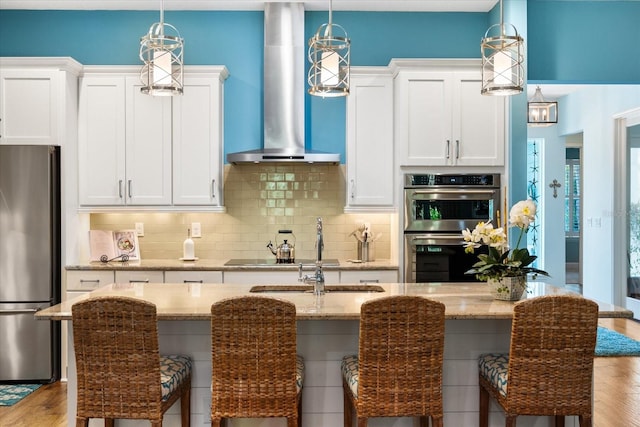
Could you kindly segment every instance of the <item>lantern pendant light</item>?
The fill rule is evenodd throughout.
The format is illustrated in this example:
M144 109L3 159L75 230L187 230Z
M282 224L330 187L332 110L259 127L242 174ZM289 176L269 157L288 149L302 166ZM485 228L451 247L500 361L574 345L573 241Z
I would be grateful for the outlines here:
M349 94L350 76L350 41L344 28L332 22L332 1L330 0L329 17L329 22L320 26L315 34L309 41L308 59L311 64L308 75L309 93L316 96L329 97L345 96Z
M514 95L523 92L524 76L524 56L523 49L524 39L519 35L515 26L503 22L503 2L500 0L500 24L494 24L487 30L481 42L482 64L482 85L481 94L486 95ZM509 27L511 35L507 33L507 25ZM495 34L499 29L499 34Z
M540 87L538 86L533 97L528 101L528 118L527 122L529 126L536 127L543 127L550 126L557 123L558 119L558 103L554 102L546 101L543 96Z
M144 63L140 76L143 86L140 92L155 96L166 96L181 95L183 91L183 40L175 27L164 22L164 1L161 0L160 21L153 24L146 35L141 37L139 57Z

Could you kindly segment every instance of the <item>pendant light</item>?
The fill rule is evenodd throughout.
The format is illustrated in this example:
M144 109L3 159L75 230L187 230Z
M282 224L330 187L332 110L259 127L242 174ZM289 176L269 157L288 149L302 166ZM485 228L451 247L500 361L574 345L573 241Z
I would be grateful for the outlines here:
M144 63L140 76L143 86L140 92L155 96L166 96L181 95L183 91L183 40L175 27L164 22L164 1L161 0L160 21L153 24L146 35L141 37L139 57Z
M545 101L539 86L538 86L533 97L528 101L528 120L527 122L529 126L538 127L543 127L550 126L557 123L558 117L558 102L553 102Z
M329 15L329 22L320 26L315 34L309 41L308 59L311 64L308 75L309 93L316 96L329 97L345 96L349 94L350 76L350 41L345 30L339 25L332 23L332 0L330 0Z
M482 64L482 85L481 94L486 95L514 95L523 92L524 77L524 69L523 65L524 59L523 47L524 39L519 35L515 26L503 22L503 2L500 0L500 24L493 24L486 32L481 42ZM507 25L509 29L511 34L507 34ZM499 29L499 34L495 34Z

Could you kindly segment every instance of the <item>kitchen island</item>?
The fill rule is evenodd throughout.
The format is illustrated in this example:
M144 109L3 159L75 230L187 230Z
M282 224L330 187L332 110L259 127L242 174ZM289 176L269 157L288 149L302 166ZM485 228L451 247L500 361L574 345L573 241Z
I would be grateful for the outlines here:
M39 312L36 316L41 319L70 320L73 303L91 296L104 295L121 295L143 299L156 304L159 318L160 348L162 353L185 353L194 358L194 364L191 412L193 426L207 424L210 398L210 305L222 299L242 295L266 295L291 301L296 305L298 317L298 350L305 358L306 371L303 395L303 426L308 427L341 426L343 411L340 360L345 354L357 353L359 312L362 302L390 295L419 295L443 302L446 306L444 383L445 426L477 426L478 391L476 358L481 352L508 351L513 303L494 300L483 283L433 283L415 284L393 283L379 284L385 292L330 292L320 297L309 292L285 291L250 293L251 285L143 283L115 283L104 286L93 292ZM74 426L76 394L74 349L69 345L68 426ZM540 282L531 282L528 297L564 293L569 291ZM631 317L631 311L599 302L600 317ZM232 426L285 426L284 419L267 420L241 420ZM389 425L401 427L414 425L413 420L401 418L391 420L375 419L370 421L370 426ZM521 417L518 426L547 426L547 418ZM174 406L165 418L165 426L179 426L178 410ZM490 426L504 425L502 413L492 407ZM119 426L147 425L141 422L124 421ZM567 426L577 425L575 419L567 419Z

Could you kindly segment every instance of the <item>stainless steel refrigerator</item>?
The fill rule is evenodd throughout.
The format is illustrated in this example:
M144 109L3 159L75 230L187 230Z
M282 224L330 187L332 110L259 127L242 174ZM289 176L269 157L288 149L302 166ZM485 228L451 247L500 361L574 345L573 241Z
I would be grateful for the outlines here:
M60 209L60 147L37 145L0 145L0 383L48 383L58 379L60 371L60 322L35 320L34 312L59 303L61 294L61 218Z

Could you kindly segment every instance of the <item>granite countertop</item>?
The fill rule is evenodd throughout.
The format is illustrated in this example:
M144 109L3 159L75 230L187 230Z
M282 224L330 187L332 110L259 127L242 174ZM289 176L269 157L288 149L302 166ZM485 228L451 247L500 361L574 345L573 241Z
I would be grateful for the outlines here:
M159 320L209 320L211 303L227 298L245 295L258 295L274 297L290 301L296 305L298 320L320 319L331 320L359 319L361 304L369 300L392 295L418 295L440 301L446 305L445 315L447 319L508 319L512 317L514 303L496 300L492 298L485 283L388 283L378 284L385 292L329 292L321 296L315 296L312 292L296 291L284 291L288 285L272 285L282 287L283 291L256 293L249 293L253 285L221 284L114 283L104 286L86 295L80 296L50 308L37 312L35 316L40 319L71 320L71 306L76 302L92 296L112 295L138 298L154 303L157 307ZM572 293L570 291L541 282L529 282L529 292L527 298L543 295ZM632 317L631 311L610 304L598 302L601 317Z
M257 270L280 271L298 271L298 263L286 264L255 265L224 265L230 260L200 259L193 261L186 261L167 259L150 259L146 260L122 262L114 261L106 263L94 262L66 266L66 270L151 270L174 271L180 270L199 271L253 271ZM399 270L398 263L387 260L379 260L368 262L354 262L350 260L339 260L339 265L323 265L323 270L327 271L368 270Z

